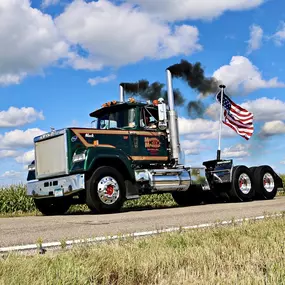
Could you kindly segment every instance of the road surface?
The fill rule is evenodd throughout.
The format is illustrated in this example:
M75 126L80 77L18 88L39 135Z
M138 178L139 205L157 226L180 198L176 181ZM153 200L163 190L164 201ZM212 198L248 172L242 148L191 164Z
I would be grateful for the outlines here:
M93 238L97 236L101 236L132 233L141 231L158 230L164 228L195 225L203 223L215 222L218 220L230 220L233 218L253 217L275 212L285 211L285 197L277 197L273 200L265 201L256 201L245 203L228 203L204 205L188 207L183 207L149 210L134 210L116 214L102 215L96 215L84 214L76 215L52 216L19 217L11 218L0 218L0 247L18 245L35 244L40 237L44 243L48 242L77 239L82 238Z

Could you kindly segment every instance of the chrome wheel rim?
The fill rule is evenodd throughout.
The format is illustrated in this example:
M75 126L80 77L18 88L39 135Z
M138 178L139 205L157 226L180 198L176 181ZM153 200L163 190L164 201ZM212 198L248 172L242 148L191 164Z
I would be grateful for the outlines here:
M112 177L110 176L106 176L101 179L98 184L97 189L99 199L105 204L110 205L115 203L118 199L120 195L120 191L118 182Z
M246 173L242 173L239 177L238 182L239 188L242 193L246 195L247 194L251 191L251 181L249 177Z
M274 190L275 186L274 180L273 176L269 173L265 173L263 177L263 186L266 191L270 193L271 192Z

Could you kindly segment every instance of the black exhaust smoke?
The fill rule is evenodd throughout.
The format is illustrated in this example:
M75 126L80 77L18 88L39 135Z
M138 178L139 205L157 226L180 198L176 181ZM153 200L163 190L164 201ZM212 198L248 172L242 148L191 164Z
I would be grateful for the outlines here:
M177 78L181 78L193 89L202 95L204 98L210 94L217 93L219 85L219 83L216 79L212 77L208 78L205 77L203 68L200 62L198 62L192 65L192 64L185 60L181 60L181 62L173 65L167 68L171 72L172 76ZM137 82L133 83L120 83L124 88L125 92L131 94L135 97L140 97L145 100L154 100L163 97L167 104L168 100L167 91L163 89L166 85L159 82L155 82L151 84L147 80L143 79ZM176 106L185 106L189 116L194 117L202 117L205 111L205 106L201 100L191 101L187 102L186 98L184 97L179 89L173 89L174 98L174 102Z
M121 83L121 84L124 88L125 92L132 95L136 97L140 97L145 100L150 100L152 101L162 97L167 103L168 99L167 96L167 92L168 91L164 90L165 84L163 84L159 82L155 82L151 84L147 80L143 79L137 82L133 83ZM176 105L179 106L183 106L185 102L185 99L181 93L179 89L174 89L174 100Z
M212 77L208 78L205 77L203 68L202 67L200 62L198 62L193 65L187 61L185 60L181 60L180 64L175 64L167 68L171 73L173 77L180 78L187 82L190 87L205 96L212 93L216 93L218 89L219 85L219 83L216 79Z

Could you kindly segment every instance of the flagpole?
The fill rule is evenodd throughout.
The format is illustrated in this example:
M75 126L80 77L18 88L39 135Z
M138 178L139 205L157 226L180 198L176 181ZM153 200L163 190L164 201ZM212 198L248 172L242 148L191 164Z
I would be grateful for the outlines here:
M219 88L221 88L221 96L220 113L219 130L218 148L217 153L217 160L220 160L221 158L221 140L222 124L222 119L223 107L223 103L222 105L223 101L224 89L226 86L224 85L220 85Z

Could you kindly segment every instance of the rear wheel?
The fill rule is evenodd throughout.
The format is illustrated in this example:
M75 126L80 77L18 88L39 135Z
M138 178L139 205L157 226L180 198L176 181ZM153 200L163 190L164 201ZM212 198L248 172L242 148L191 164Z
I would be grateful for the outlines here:
M231 186L229 192L229 196L232 201L239 202L251 201L253 198L255 194L255 192L252 181L252 175L250 169L247 167L242 165L240 166L235 166L233 169L232 181Z
M63 197L61 198L48 198L34 199L34 202L37 209L44 215L62 215L66 213L69 209L71 205L71 201L69 198Z
M254 170L254 179L253 177L254 182L254 186L256 193L257 198L264 199L272 199L276 196L277 192L277 187L275 179L275 173L271 167L266 165L258 167Z
M123 176L115 169L112 167L106 166L102 166L95 170L95 171L86 184L86 203L90 210L96 212L100 213L104 213L119 212L125 200L125 185Z

